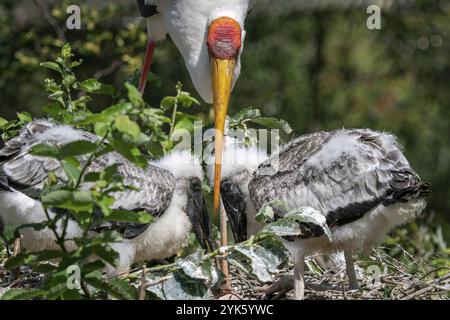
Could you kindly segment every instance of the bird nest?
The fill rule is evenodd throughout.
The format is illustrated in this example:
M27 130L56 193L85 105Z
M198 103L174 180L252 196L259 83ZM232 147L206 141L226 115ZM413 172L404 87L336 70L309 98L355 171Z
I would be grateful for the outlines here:
M428 264L420 259L414 258L404 251L405 259L394 259L381 249L374 250L366 259L356 261L355 266L361 288L357 290L348 290L348 283L344 264L335 265L330 267L331 261L326 261L320 256L311 257L307 262L308 267L305 273L305 279L307 284L305 292L305 300L379 300L384 299L407 300L448 300L450 296L450 269L446 267L440 267L430 270L426 268ZM293 290L287 290L270 295L265 294L263 290L277 283L281 287L292 286L292 279L282 280L285 275L292 271L293 267L289 266L274 278L274 282L267 284L263 287L257 280L249 278L239 270L231 269L232 286L235 294L226 297L230 299L250 299L254 300L277 299L293 299Z
M305 299L312 300L376 300L387 299L410 300L448 300L450 296L450 268L441 266L430 270L428 261L411 256L405 250L403 259L394 258L388 255L383 248L378 248L369 255L358 260L355 264L356 272L361 286L360 290L348 290L348 283L344 263L337 263L318 255L308 259L305 275L307 286L305 292ZM280 273L274 276L273 283L264 284L235 268L231 267L230 272L233 293L218 299L242 300L293 299L292 289L270 295L266 295L262 290L277 282L283 286L292 285L292 280L287 278L283 282L283 277L292 271L292 264L288 264ZM3 261L0 261L0 296L11 288L34 289L39 288L43 280L43 274L32 272L31 268L23 266L13 271L6 271L3 267ZM314 291L309 286L315 287ZM443 259L448 261L447 256Z

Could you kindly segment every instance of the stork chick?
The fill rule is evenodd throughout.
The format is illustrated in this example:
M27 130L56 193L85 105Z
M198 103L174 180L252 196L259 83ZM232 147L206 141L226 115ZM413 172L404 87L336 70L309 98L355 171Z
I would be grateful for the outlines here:
M115 202L110 208L117 209L144 211L156 217L155 223L147 224L116 222L105 222L93 226L90 232L91 237L106 230L116 230L122 235L123 241L110 245L120 255L117 269L108 268L109 273L129 269L132 263L146 260L167 258L177 253L187 242L189 232L193 230L204 248L213 246L209 226L209 218L203 200L201 186L203 172L199 161L188 152L174 152L151 164L145 169L136 166L115 151L96 158L89 167L88 171L99 171L114 164L119 164L118 173L123 179L125 184L135 186L138 190L119 191L114 194ZM99 139L93 134L45 120L36 120L24 127L18 136L8 141L4 148L0 150L0 220L5 224L19 225L42 222L47 219L39 197L49 172L54 172L61 181L65 181L67 177L59 162L55 159L31 155L28 151L35 145L43 143L58 147L74 141L82 140L95 142ZM30 228L22 228L23 246L30 251L36 251L60 248L56 245L54 234L47 228L37 231ZM74 220L69 219L66 238L71 239L82 236L82 230ZM67 214L63 209L49 211L51 218L61 214ZM65 242L67 250L77 249L73 241ZM63 223L60 219L57 224L57 232L62 233ZM82 165L87 161L86 155L77 158ZM86 183L80 187L87 190L90 186Z
M240 242L255 231L255 215L268 201L279 200L285 202L290 209L306 206L314 209L324 216L332 234L331 240L324 234L323 230L312 225L303 225L304 235L297 239L282 239L285 245L291 253L294 261L294 297L301 300L304 296L304 257L317 252L328 253L339 251L344 252L350 289L358 288L353 261L353 252L364 251L374 247L382 241L388 231L417 217L425 207L426 203L423 197L428 191L428 185L422 181L403 154L402 148L393 135L365 129L343 129L329 132L319 132L302 136L283 146L278 153L261 162L255 172L251 171L256 167L255 159L259 151L253 148L237 150L228 147L224 159L224 170L221 185L222 198L236 239ZM280 208L274 208L276 215L281 218L286 213ZM226 164L228 158L245 160ZM238 158L227 153L239 153Z

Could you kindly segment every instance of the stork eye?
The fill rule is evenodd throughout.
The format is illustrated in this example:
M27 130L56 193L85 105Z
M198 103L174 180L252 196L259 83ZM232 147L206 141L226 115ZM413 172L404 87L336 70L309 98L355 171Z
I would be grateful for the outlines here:
M222 183L222 191L224 192L228 192L230 191L232 186L230 182L226 181L227 182Z
M191 181L190 188L193 191L200 191L201 189L201 185L199 181L193 181L192 183Z
M250 15L253 9L254 8L250 8L247 12L247 16Z

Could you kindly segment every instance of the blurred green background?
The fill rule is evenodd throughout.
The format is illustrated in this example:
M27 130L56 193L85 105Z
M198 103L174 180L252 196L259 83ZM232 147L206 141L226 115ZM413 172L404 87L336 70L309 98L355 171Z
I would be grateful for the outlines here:
M450 59L450 1L436 0L406 1L280 1L258 0L246 23L247 36L242 61L242 74L233 93L230 114L249 106L260 108L265 115L278 117L287 120L298 135L314 131L348 127L363 127L392 132L400 138L408 158L424 180L431 182L432 189L426 214L428 219L443 226L446 239L450 241ZM119 85L136 73L143 59L146 37L144 21L139 17L135 0L98 1L2 0L0 4L0 116L12 119L17 111L26 110L36 117L42 115L42 107L48 102L44 89L44 79L52 72L39 67L39 62L55 57L64 42L69 41L76 52L84 61L79 74L80 79L95 77L104 82ZM188 91L194 92L182 58L169 38L157 47L150 83L145 98L152 106L157 106L162 97L173 94L176 81L182 81ZM65 30L66 6L76 4L81 6L82 30ZM368 4L382 4L382 30L369 30L366 26ZM107 106L110 101L98 98L91 103L91 109L97 110ZM211 115L211 106L204 105L196 111Z

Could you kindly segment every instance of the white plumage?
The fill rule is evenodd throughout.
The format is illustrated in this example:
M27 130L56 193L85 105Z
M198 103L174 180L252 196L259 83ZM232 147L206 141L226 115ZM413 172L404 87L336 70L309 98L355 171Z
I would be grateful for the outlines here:
M204 209L199 187L203 178L203 172L199 161L188 152L178 151L150 164L147 169L138 168L116 152L104 155L93 162L89 170L100 170L112 164L120 164L118 171L126 183L140 189L115 193L115 203L111 208L133 210L143 210L157 217L155 222L149 225L121 224L117 225L105 223L92 229L91 236L105 229L112 229L120 231L124 238L120 243L110 244L119 254L118 270L128 270L133 262L170 257L187 244L188 234L193 228L197 235L199 230L204 231L203 237L200 241L209 241L209 220L205 226L204 222L208 213L195 211ZM45 143L55 146L60 146L78 140L98 141L94 135L65 125L63 126L44 120L36 120L25 127L19 136L10 140L0 152L0 219L5 224L19 225L46 221L46 216L41 203L37 199L49 171L53 171L62 180L67 179L58 161L49 158L34 156L29 153L29 149L36 144ZM30 251L38 251L46 249L58 249L53 233L47 228L36 232L30 228L24 228L21 232L23 239L23 246ZM80 237L82 233L77 223L69 219L66 238ZM69 250L75 249L75 244L69 240L66 245ZM62 232L62 220L58 221L58 231ZM86 158L80 157L80 163L86 162ZM50 212L51 217L61 213ZM191 190L194 183L197 190ZM86 183L82 188L90 188ZM200 208L195 208L194 201Z
M166 34L169 34L183 57L191 78L196 89L204 101L211 104L213 100L211 73L207 44L207 36L209 23L218 17L228 17L234 19L240 24L242 32L242 41L245 37L244 21L251 4L249 0L210 0L206 1L192 0L163 0L159 1L145 0L146 4L156 6L159 13L149 18L147 23L149 35L157 41L165 39ZM240 54L237 58L233 79L233 86L240 74Z
M324 215L332 232L331 240L319 230L310 225L303 225L304 235L297 240L283 242L292 254L295 263L297 279L296 298L302 298L303 270L303 261L305 256L316 252L329 253L337 251L344 251L351 288L358 287L352 260L352 252L372 248L381 242L388 231L415 218L425 207L424 195L427 191L428 185L422 182L405 157L395 137L389 134L372 131L367 129L351 130L342 129L331 132L320 132L299 137L281 148L279 153L260 163L252 162L245 162L240 165L224 163L224 167L233 169L224 173L221 185L222 195L225 205L232 212L238 212L240 198L245 200L248 234L255 232L254 215L264 204L273 200L283 200L290 208L311 207ZM248 152L247 159L256 159L257 149L242 149L237 153ZM278 216L283 216L284 212L278 208L274 208ZM227 148L225 153L232 153L237 151L232 148ZM235 230L238 234L243 231Z

